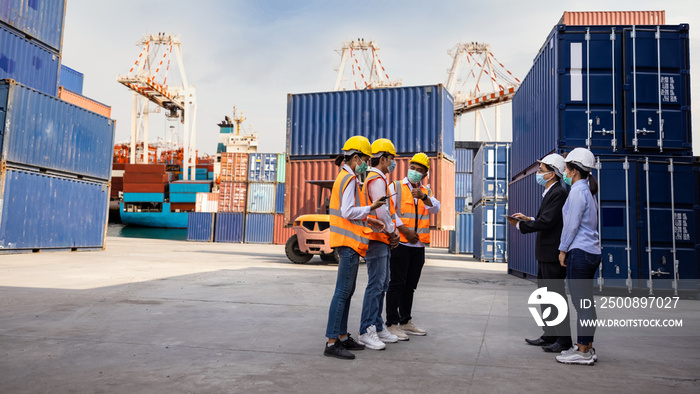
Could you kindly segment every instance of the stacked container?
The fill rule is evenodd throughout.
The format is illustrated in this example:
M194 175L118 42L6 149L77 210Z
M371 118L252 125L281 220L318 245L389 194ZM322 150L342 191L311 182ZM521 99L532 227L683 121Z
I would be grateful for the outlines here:
M481 142L461 141L455 141L455 209L456 213L455 226L455 233L450 235L450 244L449 249L450 253L473 253L473 219L472 215L473 207L473 187L474 173L473 161L476 154L481 146ZM463 241L468 238L468 242Z
M14 252L48 250L71 250L103 248L106 232L113 144L115 124L113 120L56 98L59 76L65 1L38 2L10 0L0 8L0 116L3 120L0 124L0 249L4 252Z
M482 143L473 161L474 179L473 188L474 212L473 250L475 258L490 262L505 262L507 238L506 219L502 216L508 213L508 190L507 183L510 178L509 174L510 162L510 143L494 142Z
M248 180L248 197L246 221L245 243L272 243L273 239L274 226L275 203L277 183L278 154L270 153L250 153L249 157Z
M697 189L698 167L691 162L690 87L688 25L624 25L628 19L613 19L617 25L596 25L597 15L585 15L585 26L556 25L550 34L513 100L513 177L510 183L511 200L518 203L518 212L536 212L541 198L534 186L535 161L552 152L565 153L576 147L588 147L600 161L593 173L599 180L599 229L603 257L597 283L600 287L689 290L698 291L700 252L698 248L698 210L700 193ZM511 228L509 272L521 276L536 276L533 246ZM694 179L694 187L688 187L688 179ZM577 23L570 15L566 21ZM649 15L631 15L635 18Z

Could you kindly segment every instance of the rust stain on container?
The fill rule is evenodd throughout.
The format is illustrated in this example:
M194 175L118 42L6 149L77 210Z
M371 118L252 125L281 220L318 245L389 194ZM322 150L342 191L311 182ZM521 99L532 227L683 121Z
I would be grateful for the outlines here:
M587 11L575 12L565 11L562 16L558 24L578 26L611 25L665 25L665 11L661 11Z

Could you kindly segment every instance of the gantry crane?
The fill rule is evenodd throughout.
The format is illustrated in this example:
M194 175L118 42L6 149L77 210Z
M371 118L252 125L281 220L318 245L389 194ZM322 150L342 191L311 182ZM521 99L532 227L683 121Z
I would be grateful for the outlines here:
M453 59L452 67L448 71L448 77L445 85L447 89L454 97L454 105L455 121L463 114L474 112L475 120L474 140L480 141L479 118L485 129L488 140L493 140L483 116L482 110L488 107L495 106L495 141L501 140L500 125L500 105L511 100L521 82L495 58L488 44L472 42L470 43L459 43L447 52Z
M159 108L165 109L165 116L170 119L179 119L183 125L184 132L183 147L183 179L188 180L190 176L190 168L196 165L196 92L194 86L189 86L182 59L181 42L178 36L171 34L160 33L146 35L136 43L141 48L141 52L134 64L127 74L117 76L116 80L133 92L133 99L131 133L130 163L137 163L136 150L140 134L143 149L142 153L148 151L149 102L153 103ZM180 81L172 85L168 85L171 61L174 52L177 65ZM148 162L148 154L144 153L141 158L140 162Z
M341 55L340 65L336 68L337 76L334 91L346 90L341 86L343 85L345 68L348 61L351 62L353 85L353 89L368 89L382 87L392 87L401 86L401 80L391 81L378 56L379 47L375 41L366 41L362 38L358 38L357 40L347 41L342 44L340 49L335 51ZM358 61L358 57L362 57L362 62Z

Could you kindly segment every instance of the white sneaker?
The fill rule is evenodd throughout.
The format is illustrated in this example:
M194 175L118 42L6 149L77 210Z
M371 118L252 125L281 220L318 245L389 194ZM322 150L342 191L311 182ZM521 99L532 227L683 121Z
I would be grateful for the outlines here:
M373 325L368 327L366 333L359 336L358 341L359 343L364 344L367 348L375 350L382 350L386 348L386 344L380 340L378 336L376 331L376 327Z
M556 356L556 361L561 363L568 364L592 365L596 362L593 358L593 353L589 351L585 353L577 350L571 350Z
M409 320L406 324L400 325L399 328L405 332L407 334L421 336L425 336L427 333L427 331L417 326L412 323L412 320Z
M377 332L377 335L380 340L385 343L394 343L398 342L399 338L395 335L391 333L385 325L384 325L382 330Z
M407 341L410 339L403 330L401 330L397 324L384 328L389 332L397 337L399 341Z
M577 351L578 349L576 345L575 345L570 348L570 349L562 351L560 355L564 355ZM596 362L597 362L597 355L595 350L596 349L592 347L589 351L591 353L593 361Z

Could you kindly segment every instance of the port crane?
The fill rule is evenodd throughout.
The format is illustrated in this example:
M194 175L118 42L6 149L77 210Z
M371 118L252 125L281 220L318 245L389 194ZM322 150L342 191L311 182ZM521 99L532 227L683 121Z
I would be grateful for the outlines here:
M447 52L453 60L445 85L448 91L453 95L455 119L457 122L460 116L467 113L474 113L475 118L474 129L474 140L481 140L479 121L480 119L486 133L487 140L501 141L500 122L500 105L511 100L520 84L519 80L497 60L491 51L490 45L482 43L473 42L469 43L458 43ZM495 135L492 137L485 120L482 111L490 107L495 107Z
M177 35L162 33L144 35L137 43L141 50L140 54L127 74L116 76L116 81L131 90L133 94L130 151L129 163L148 162L148 141L149 103L156 104L156 113L163 109L167 119L181 121L184 131L182 164L183 170L183 179L189 180L191 168L196 166L196 88L189 84L183 64L180 39ZM171 64L173 57L177 64L178 74L172 75ZM179 75L179 81L169 85L168 78L172 82ZM142 151L137 158L137 147Z
M338 74L333 91L347 90L343 86L343 82L346 81L344 74L348 62L350 62L353 87L350 89L369 89L381 87L394 87L401 86L401 80L390 80L388 75L378 56L379 47L377 43L373 41L366 41L363 37L356 40L346 41L342 43L341 48L335 51L341 56L340 64L336 69Z

